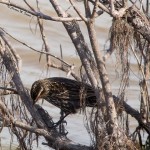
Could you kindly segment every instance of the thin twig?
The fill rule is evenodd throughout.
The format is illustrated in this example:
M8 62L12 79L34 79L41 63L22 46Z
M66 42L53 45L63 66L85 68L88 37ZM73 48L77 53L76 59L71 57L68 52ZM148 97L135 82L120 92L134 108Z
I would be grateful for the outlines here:
M91 17L91 19L94 19L97 13L96 12L98 5L98 0L96 0L94 6L93 11Z
M25 4L34 12L35 12L35 9L25 0L24 0Z
M104 6L106 5L101 4L103 3L98 2L98 7L100 8L107 13L111 15L111 14L108 8L106 7ZM88 0L93 4L96 2L93 0Z
M68 68L63 67L65 66L60 65L60 66L53 63L52 64L51 62L50 67L58 69L63 71L67 73L69 73L70 72L73 77L78 81L81 81L81 79L75 74L71 68L72 68L74 67ZM70 71L71 69L71 73Z
M53 146L51 147L55 148L59 146L60 147L64 146L66 150L70 150L71 147L75 147L75 145L78 149L83 150L81 149L85 150L89 150L91 148L87 146L83 146L78 144L74 145L76 144L74 143L70 140L65 137L61 137L57 137L57 134L55 136L51 134L53 133L46 131L48 130L37 128L38 127L33 127L25 123L24 123L21 121L16 120L10 112L3 103L3 102L0 101L0 109L6 114L8 115L3 115L3 120L4 120L9 124L15 125L15 126L20 128L31 132L34 133L38 134L43 136L52 142L53 140ZM57 138L57 139L56 141L56 136Z
M9 36L18 42L32 50L39 53L49 55L58 60L64 63L64 64L69 67L73 66L71 65L66 62L62 60L58 57L54 55L53 55L50 53L42 51L39 51L35 49L27 44L17 39L11 35L2 28L0 28L0 29L4 32Z
M146 81L146 78L142 67L140 63L140 60L139 60L137 55L136 54L134 49L130 43L130 47L137 61L139 68L140 69L144 80Z
M78 21L82 21L82 19L78 17L66 17L68 18L60 17L53 17L46 15L41 12L37 12L26 9L22 6L20 6L17 4L11 2L9 1L8 3L8 0L0 0L1 5L2 4L3 4L7 5L9 8L15 7L14 8L18 9L17 11L21 13L22 13L35 16L40 18L42 19L54 21L61 22L66 22L75 20Z
M84 14L83 16L79 9L75 6L72 0L69 0L71 5L72 5L77 14L79 15L84 22L87 22L87 18L84 17Z
M50 53L50 49L48 44L44 30L43 24L42 24L40 19L37 17L38 24L40 29L41 34L44 45L44 50L49 53ZM51 60L50 55L46 54L47 65L50 65L51 64Z
M22 60L18 53L16 51L11 45L5 37L3 33L3 32L0 31L0 36L1 36L5 43L9 48L14 57L16 62L17 62L18 71L21 71L22 65Z
M1 87L0 88L2 90L4 90L4 92L0 94L1 95L15 94L18 94L17 90L13 88ZM9 91L9 92L8 93L8 91Z

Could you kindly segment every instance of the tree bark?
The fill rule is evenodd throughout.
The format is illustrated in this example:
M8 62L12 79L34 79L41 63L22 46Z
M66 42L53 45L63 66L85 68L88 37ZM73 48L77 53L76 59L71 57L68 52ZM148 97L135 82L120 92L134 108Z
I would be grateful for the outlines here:
M0 41L0 54L3 60L3 62L2 62L5 66L12 78L12 80L14 83L16 87L16 89L22 101L23 102L30 113L31 115L34 119L36 123L39 128L43 129L43 132L45 132L45 136L44 137L49 141L47 142L51 143L50 147L61 150L88 150L92 148L87 146L77 144L73 142L67 138L66 137L62 137L56 130L50 129L49 130L49 126L47 126L41 117L39 113L35 107L33 107L31 98L24 86L21 80L20 75L18 71L16 63L12 58L13 57L10 52L6 45L6 44L1 38ZM20 127L23 129L24 129L28 130L32 132L35 130L34 128L27 125L22 124L15 120L15 121L12 119L8 120L5 120L12 123L18 127ZM4 36L4 34L1 30L0 35L0 36ZM0 109L2 109L4 110L2 106L3 106L1 102L0 105ZM37 129L37 132L41 132L40 130L38 131ZM8 111L7 109L6 113Z
M81 60L84 67L91 83L93 87L97 88L98 82L97 84L97 80L95 76L96 69L95 68L96 66L90 51L85 41L81 31L77 22L75 21L71 21L73 22L63 22L63 24L67 31L79 55L80 59ZM69 15L65 12L62 9L57 1L58 0L50 0L50 2L53 6L58 15L58 16L65 17L69 17Z
M102 55L100 53L100 49L98 45L99 45L97 40L96 33L94 29L94 23L92 19L88 24L87 26L88 28L90 39L94 54L97 64L97 66L99 73L102 85L102 88L104 95L106 103L107 112L108 118L107 116L108 128L108 134L111 135L115 133L118 126L117 120L117 116L114 103L113 100L111 88L109 81L108 74L106 70L105 63L103 60Z
M132 25L134 29L138 32L149 42L150 42L150 23L148 19L146 18L144 14L134 7L132 7L128 9L128 13L129 12L127 16L127 19L128 23Z

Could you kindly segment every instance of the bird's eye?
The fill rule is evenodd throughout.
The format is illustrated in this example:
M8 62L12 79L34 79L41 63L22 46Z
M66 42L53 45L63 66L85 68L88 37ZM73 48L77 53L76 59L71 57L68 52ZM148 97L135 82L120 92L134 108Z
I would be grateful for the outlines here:
M36 82L32 85L30 94L32 99L35 100L37 96L38 92L37 91L38 89L36 85Z
M31 97L34 101L36 98L36 97L35 93L33 93L32 92Z
M31 97L34 101L35 100L37 95L35 91L34 92L32 88L31 91L30 95L31 93Z

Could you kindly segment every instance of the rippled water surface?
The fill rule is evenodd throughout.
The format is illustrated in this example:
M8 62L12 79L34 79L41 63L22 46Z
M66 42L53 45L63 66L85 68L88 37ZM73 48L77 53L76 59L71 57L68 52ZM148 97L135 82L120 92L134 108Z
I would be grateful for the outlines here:
M16 38L40 51L42 48L42 43L40 34L38 30L35 17L25 15L12 8L8 8L7 6L0 4L0 27L5 28L6 31L11 34ZM64 59L71 64L75 64L76 68L75 70L78 75L79 71L80 62L73 45L62 24L60 23L49 21L43 21L47 38L51 51L51 53L57 56L60 56L60 43L63 50ZM26 86L30 88L30 87L35 80L46 77L46 64L44 55L42 55L42 59L39 63L39 54L14 41L14 40L10 39L11 43L23 59L23 65L21 75L23 82ZM84 126L83 119L83 114L78 114L76 115L71 115L66 119L68 123L66 127L69 133L68 136L71 139L82 144L90 145L90 139L86 130ZM107 48L107 41L109 33L109 28L111 25L111 18L106 14L100 16L96 21L96 29L100 47L100 51L104 52L104 43ZM132 104L133 107L137 109L139 108L139 91L137 78L131 71L131 83L128 91L127 92L128 99L128 103ZM111 57L107 65L107 69L110 75L110 80L114 94L118 92L119 84L119 80L117 74L115 70L115 57ZM50 1L43 1L39 1L41 10L48 15L53 16L57 16L49 2ZM59 110L46 102L44 102L43 107L53 116L54 120L59 120ZM4 146L5 144L6 149L9 149L9 140L10 142L12 137L8 138L9 133L6 129L1 132L1 141ZM64 73L55 69L50 69L48 76L66 76L66 73ZM72 13L72 9L68 3L64 1L59 0L65 10ZM89 45L88 34L85 25L82 23L80 23L83 32L85 36L85 39ZM137 69L135 65L131 65L131 69L137 73ZM83 10L82 3L76 3L79 9ZM40 145L38 149L49 149L45 146ZM135 121L131 119L131 124L134 129ZM13 146L17 146L17 141L13 140ZM22 6L22 4L19 0L14 1L15 2ZM35 6L33 1L29 3L31 3ZM45 141L42 138L41 141ZM36 145L35 147L32 149L36 149ZM79 132L81 136L79 136ZM76 15L75 13L72 14Z

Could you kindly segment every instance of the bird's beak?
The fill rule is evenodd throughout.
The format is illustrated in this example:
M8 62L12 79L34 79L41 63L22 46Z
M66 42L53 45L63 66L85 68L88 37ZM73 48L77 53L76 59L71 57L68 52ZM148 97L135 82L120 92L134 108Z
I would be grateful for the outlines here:
M41 88L37 96L33 102L33 105L37 102L40 97L43 90L43 88Z

